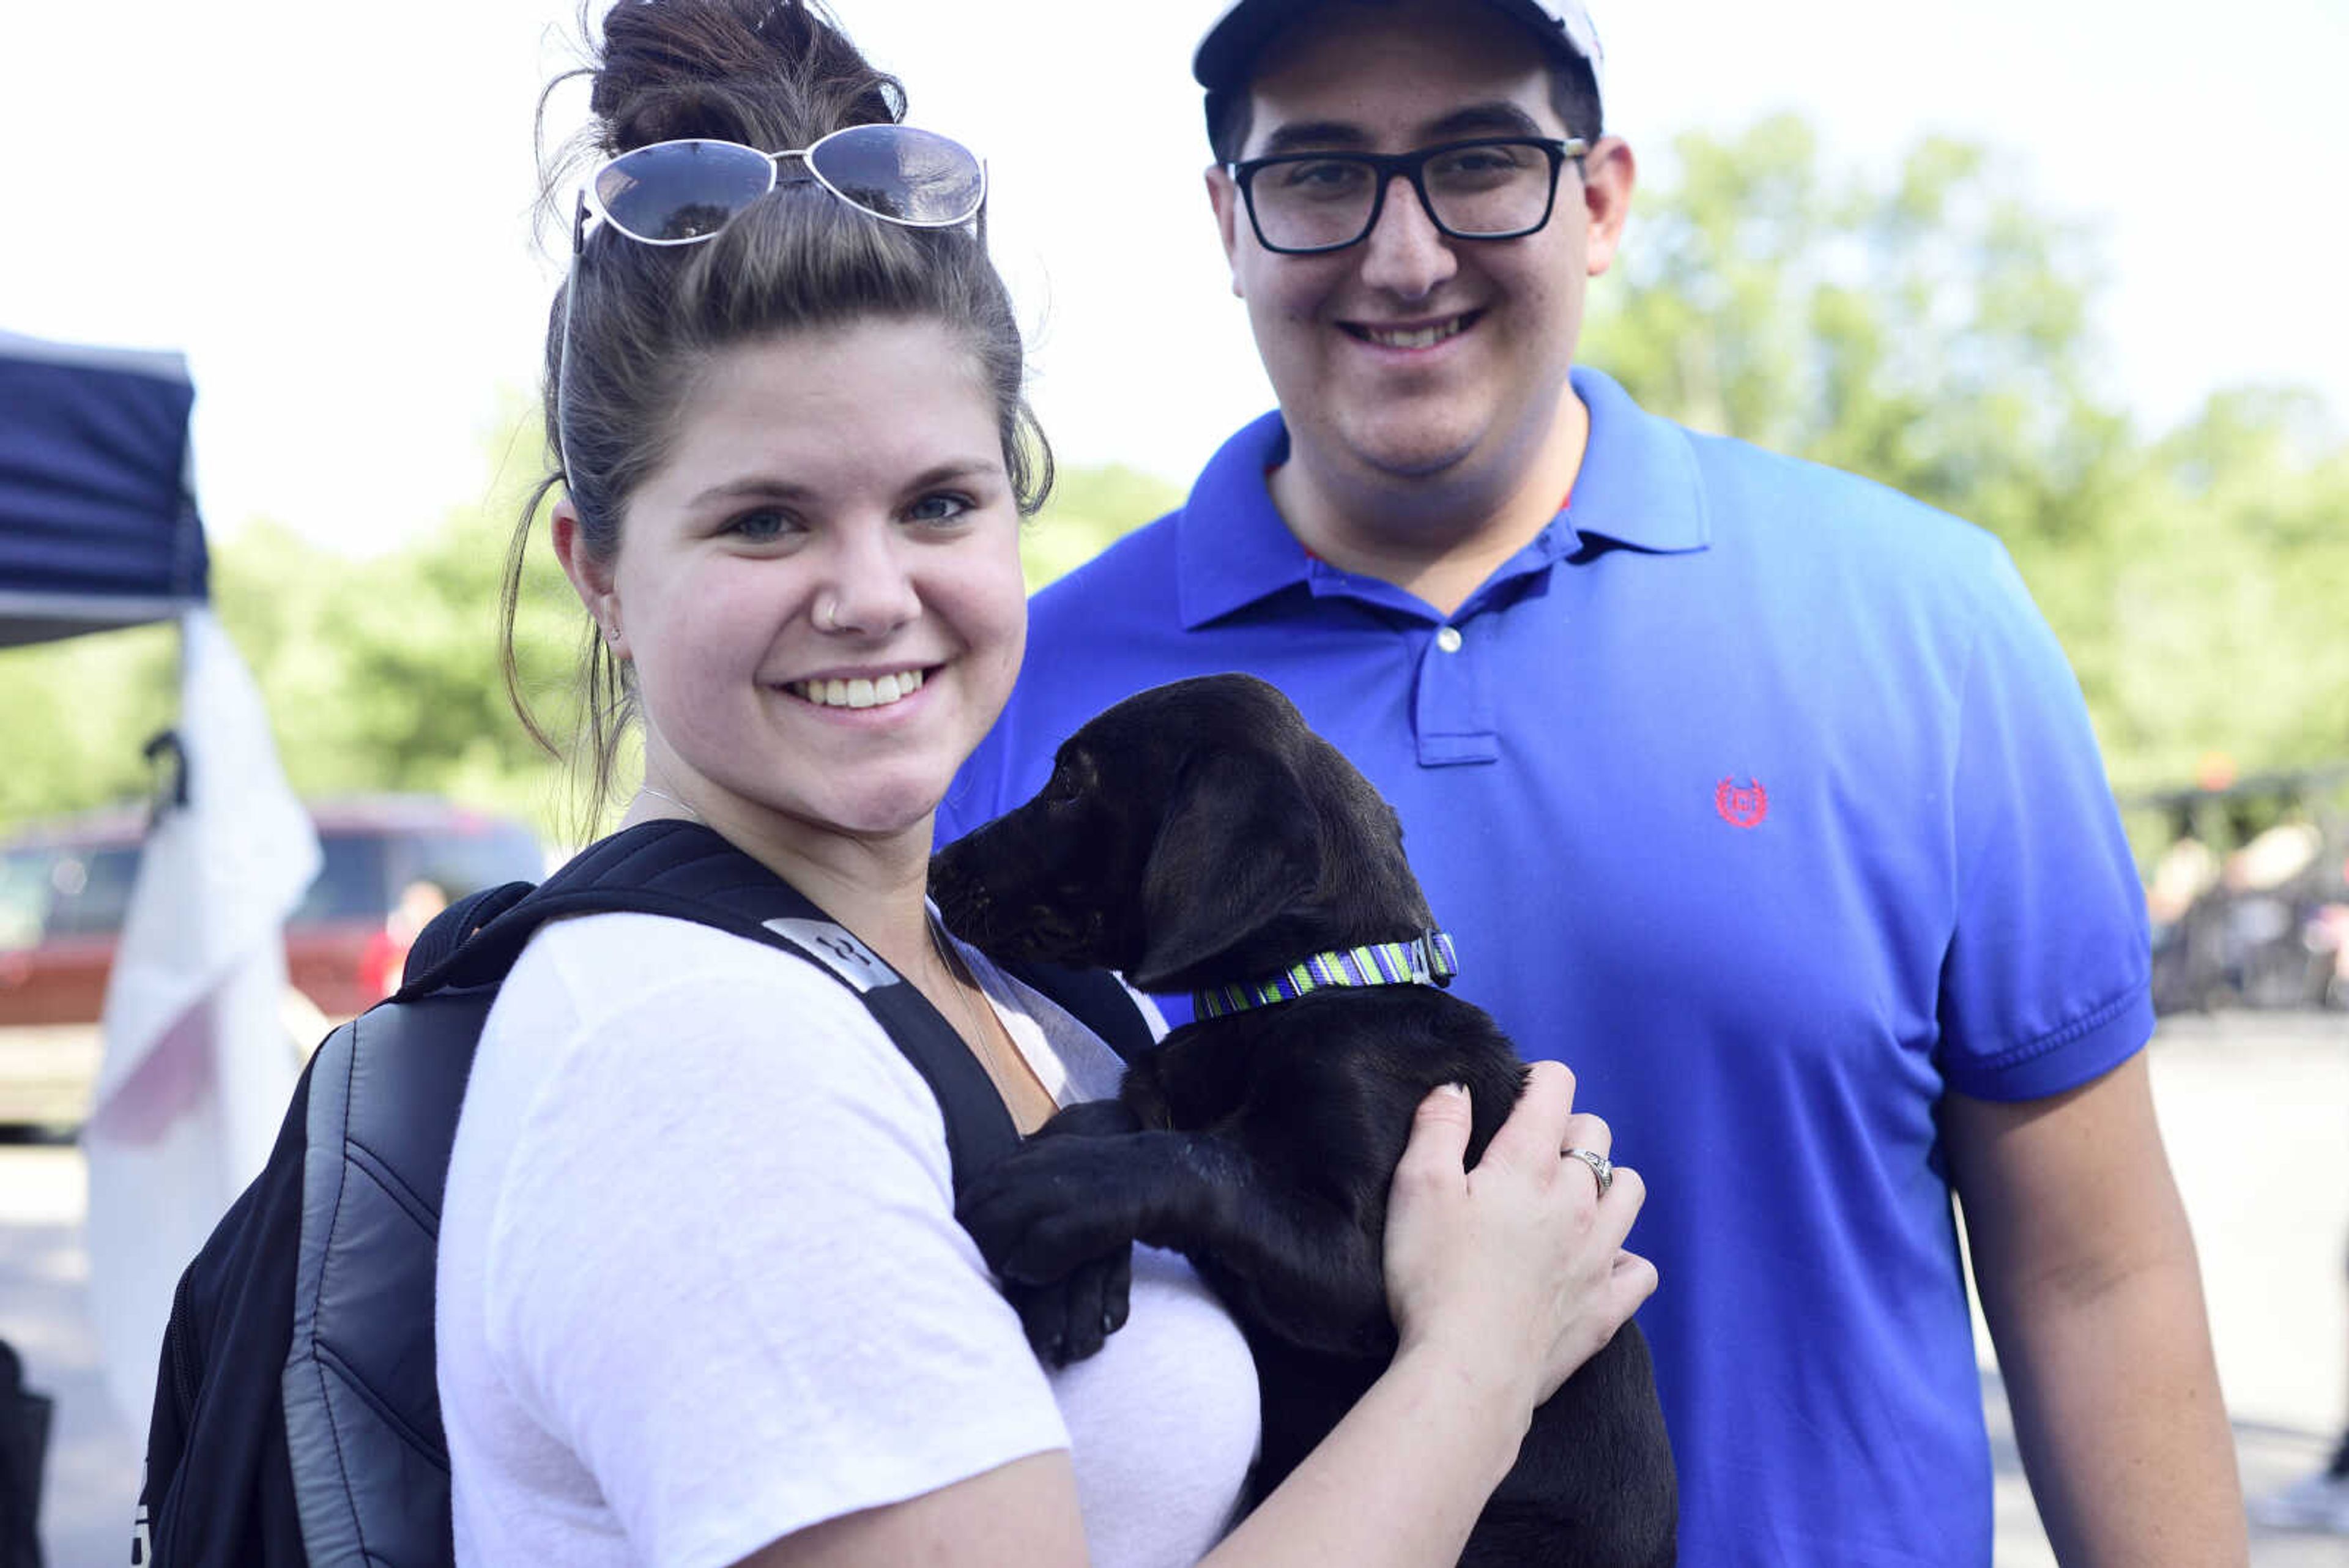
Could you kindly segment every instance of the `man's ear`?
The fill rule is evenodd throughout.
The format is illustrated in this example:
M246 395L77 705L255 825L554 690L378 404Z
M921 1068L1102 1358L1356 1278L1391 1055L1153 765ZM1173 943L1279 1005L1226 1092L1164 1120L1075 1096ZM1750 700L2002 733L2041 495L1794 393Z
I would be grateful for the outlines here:
M1584 158L1583 188L1588 232L1587 269L1589 276L1602 275L1610 265L1626 224L1636 180L1636 159L1628 143L1619 137L1603 137Z
M1243 200L1236 183L1220 164L1209 166L1205 172L1206 188L1216 222L1229 272L1231 291L1236 297L1244 297L1237 264L1237 251L1239 236L1239 224L1245 221Z
M616 658L628 657L612 560L596 560L585 547L576 507L567 499L556 501L552 510L550 528L554 550L568 579Z
M1314 892L1319 881L1321 837L1317 815L1299 782L1285 769L1270 769L1226 753L1201 757L1186 766L1148 859L1143 881L1143 953L1128 979L1140 989L1162 989L1165 981L1241 946Z

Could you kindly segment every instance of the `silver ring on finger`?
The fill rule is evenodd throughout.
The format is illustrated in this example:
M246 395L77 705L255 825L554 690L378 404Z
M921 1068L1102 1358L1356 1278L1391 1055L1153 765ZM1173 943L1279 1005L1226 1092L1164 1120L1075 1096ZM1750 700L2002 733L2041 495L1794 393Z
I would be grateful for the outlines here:
M1597 1181L1599 1194L1603 1198L1610 1190L1614 1177L1614 1168L1610 1158L1605 1153L1580 1147L1567 1147L1561 1150L1561 1158L1575 1158L1583 1162L1591 1169Z

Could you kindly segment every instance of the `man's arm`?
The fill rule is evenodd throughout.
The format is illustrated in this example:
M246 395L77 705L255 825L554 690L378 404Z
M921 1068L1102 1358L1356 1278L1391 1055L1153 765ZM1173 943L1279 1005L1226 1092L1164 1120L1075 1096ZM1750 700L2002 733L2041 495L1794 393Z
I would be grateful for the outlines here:
M2052 1097L2006 1105L1950 1094L1941 1129L1966 1224L1979 1293L2008 1386L2021 1452L2052 1544L2064 1565L2205 1568L2248 1563L2246 1526L2231 1434L2218 1383L2195 1248L2155 1122L2143 1052L2100 1078Z

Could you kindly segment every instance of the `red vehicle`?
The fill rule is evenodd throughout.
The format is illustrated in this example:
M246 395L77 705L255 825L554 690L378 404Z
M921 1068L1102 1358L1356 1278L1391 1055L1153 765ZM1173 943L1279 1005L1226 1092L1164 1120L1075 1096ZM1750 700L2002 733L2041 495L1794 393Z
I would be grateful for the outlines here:
M77 1124L85 1115L98 1057L98 1030L107 980L136 870L144 816L120 811L26 831L0 845L0 1124ZM482 887L544 875L545 855L533 831L517 821L460 808L435 797L400 795L312 802L323 856L322 869L285 923L289 982L330 1023L356 1014L395 988L409 944L426 919L449 900Z

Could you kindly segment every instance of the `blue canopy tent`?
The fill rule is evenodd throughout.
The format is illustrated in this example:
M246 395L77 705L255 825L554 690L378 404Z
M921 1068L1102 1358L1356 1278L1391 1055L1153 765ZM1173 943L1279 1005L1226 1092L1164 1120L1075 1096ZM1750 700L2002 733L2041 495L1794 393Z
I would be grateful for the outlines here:
M0 333L0 648L176 618L208 598L208 557L190 472L189 418L194 392L181 354L89 348Z
M176 623L181 648L175 787L157 800L108 984L98 1082L81 1138L87 1168L89 1303L108 1384L127 1423L143 1427L150 1404L157 1347L179 1271L265 1157L300 1064L299 1049L280 1011L285 990L282 921L316 872L320 853L309 819L283 776L260 691L208 605L208 557L189 467L191 384L181 355L75 347L0 333L0 648L158 621Z

